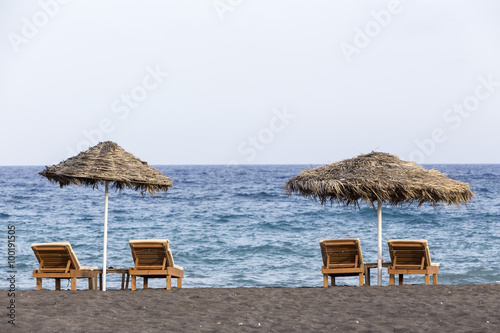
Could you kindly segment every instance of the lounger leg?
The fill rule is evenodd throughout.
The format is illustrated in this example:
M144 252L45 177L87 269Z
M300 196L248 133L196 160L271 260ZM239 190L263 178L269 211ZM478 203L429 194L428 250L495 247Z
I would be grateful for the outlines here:
M182 288L182 278L177 278L177 288L180 288L178 289Z
M60 286L61 286L60 282L61 282L59 278L56 278L55 281L55 288L56 290L60 290Z
M359 276L359 285L362 286L363 286L363 273L360 273Z
M166 280L166 290L171 290L171 275L167 275Z
M394 274L390 274L389 286L390 285L394 285L395 283L395 276Z
M148 289L148 277L143 277L143 289Z
M37 290L41 290L42 288L42 278L36 278L36 286Z
M398 277L399 285L403 285L404 276L403 274L399 274L399 279Z
M77 288L77 281L76 277L72 277L71 280L71 290L75 291Z
M327 288L328 286L328 275L324 274L323 275L324 288Z
M334 286L335 286L335 276L332 275L331 278L331 285Z
M88 288L89 290L93 290L93 278L91 277L89 278L88 279Z
M121 290L124 290L125 284L125 274L127 273L123 272L122 273L121 288Z
M129 279L130 277L129 273L127 273L126 282L126 290L128 290L129 283Z
M136 277L134 274L131 279L131 290L134 291L136 290Z
M437 283L438 279L437 274L433 274L433 285L437 285L438 281Z
M99 278L100 290L103 290L103 274L99 274Z
M425 285L429 285L430 279L430 278L429 274L425 274Z

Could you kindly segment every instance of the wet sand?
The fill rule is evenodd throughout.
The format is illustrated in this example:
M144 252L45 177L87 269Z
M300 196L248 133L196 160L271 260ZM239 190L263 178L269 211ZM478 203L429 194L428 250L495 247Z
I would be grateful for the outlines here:
M3 313L0 325L0 332L85 332L89 331L108 332L274 332L324 332L328 330L345 332L500 332L500 284L486 285L443 285L433 286L415 285L372 287L360 287L342 286L327 288L194 288L166 290L154 289L132 291L128 290L89 291L85 290L71 291L67 290L17 291L15 299L16 309L15 327L7 323L8 291L0 290Z

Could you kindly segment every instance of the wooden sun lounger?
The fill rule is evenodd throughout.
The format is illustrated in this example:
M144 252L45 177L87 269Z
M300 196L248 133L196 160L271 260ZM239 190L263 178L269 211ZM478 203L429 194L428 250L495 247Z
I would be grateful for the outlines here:
M323 262L322 271L323 275L324 287L328 287L328 276L331 276L331 285L334 286L336 277L351 276L359 276L359 285L363 287L363 277L365 270L359 239L336 239L332 240L321 240L320 244Z
M98 268L96 267L84 267L80 265L76 256L69 242L60 242L56 243L42 243L32 244L31 246L39 262L39 269L33 271L33 277L36 278L37 291L42 289L42 278L55 278L55 289L60 291L60 279L69 279L71 282L71 290L76 290L77 284L77 278L88 278L89 290L93 289L93 281L95 277L93 270Z
M430 281L430 274L433 274L433 284L437 285L437 276L439 272L439 263L432 263L431 260L428 246L426 240L388 240L389 250L392 263L388 268L388 272L390 276L390 285L395 285L395 274L399 274L399 285L403 285L403 278L404 274L425 274L425 285L428 285Z
M129 242L135 266L129 268L129 273L131 277L131 290L136 290L136 277L143 277L144 281L144 289L148 288L148 278L166 278L166 289L171 290L171 278L177 278L177 288L182 288L182 279L184 276L184 271L182 267L175 265L169 246L169 240L165 239L152 239L150 240L130 240Z

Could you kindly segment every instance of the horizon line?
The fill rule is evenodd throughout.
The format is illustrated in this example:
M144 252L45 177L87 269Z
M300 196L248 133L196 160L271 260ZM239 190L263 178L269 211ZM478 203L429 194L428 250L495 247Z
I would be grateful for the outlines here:
M211 163L198 163L190 164L186 163L164 164L160 164L152 163L147 162L148 165L153 166L267 166L290 165L298 165L296 166L305 165L328 165L336 162L322 163L259 163L245 164L241 163L235 164ZM419 165L500 165L500 163L482 162L474 162L462 163L452 162L450 163L436 162L434 163L430 163L416 164ZM6 165L0 165L0 167L44 167L49 165L39 164L10 164Z

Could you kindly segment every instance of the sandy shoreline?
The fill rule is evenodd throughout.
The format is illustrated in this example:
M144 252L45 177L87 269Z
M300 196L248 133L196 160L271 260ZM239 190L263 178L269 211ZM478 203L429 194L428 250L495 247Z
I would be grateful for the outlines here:
M372 332L496 332L500 331L500 284L485 285L443 285L433 286L415 285L376 287L289 288L217 288L175 289L171 291L155 289L131 291L111 290L106 292L88 291L16 291L16 327L7 323L6 315L8 310L3 306L4 312L0 326L0 331L35 332L125 331L158 332L162 331L185 332L317 332L326 330ZM7 291L1 290L2 305L8 306Z

